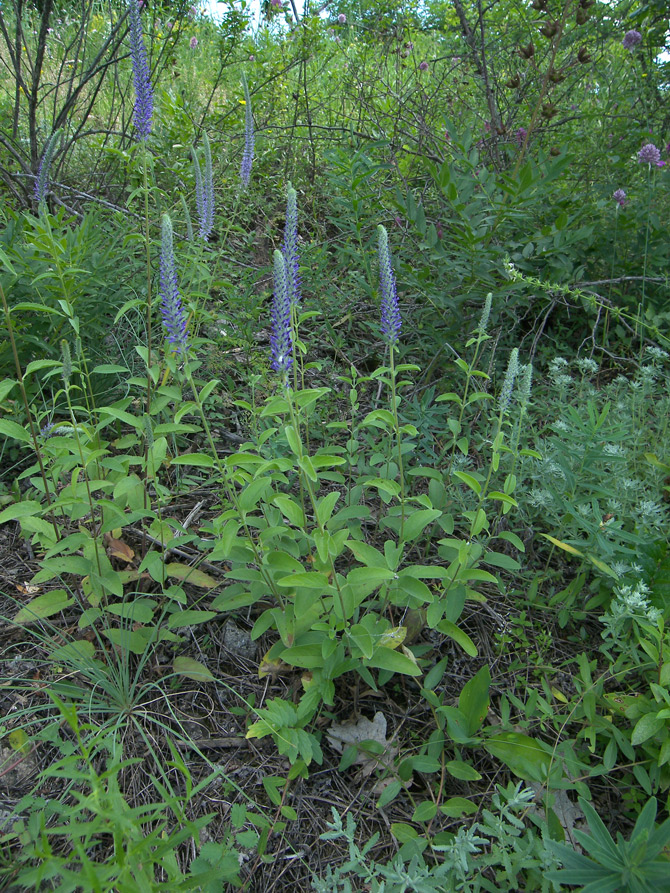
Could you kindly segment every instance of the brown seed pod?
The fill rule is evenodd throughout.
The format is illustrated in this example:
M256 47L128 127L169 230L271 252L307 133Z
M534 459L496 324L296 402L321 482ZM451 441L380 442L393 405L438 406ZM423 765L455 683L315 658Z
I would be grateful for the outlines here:
M588 12L584 8L580 7L577 11L576 18L576 24L581 25L586 23L590 17Z
M548 0L533 0L532 6L535 10L542 11L546 10L548 4Z
M550 151L550 155L554 157L558 156L560 155L560 151L561 150L556 147L551 147Z
M517 74L512 77L506 82L505 86L511 89L515 89L519 87L521 82L520 76Z
M566 75L558 71L552 70L548 76L550 81L555 84L558 84L565 80Z
M529 59L534 56L535 50L534 46L532 42L530 42L527 47L520 46L518 51L521 57L525 59Z
M552 103L544 103L542 107L542 117L548 120L552 118L558 113L556 109Z
M559 27L558 23L554 21L545 23L540 29L541 34L548 38L552 38L559 32Z
M577 59L580 64L586 64L591 61L591 57L586 47L582 46L579 50L577 54Z

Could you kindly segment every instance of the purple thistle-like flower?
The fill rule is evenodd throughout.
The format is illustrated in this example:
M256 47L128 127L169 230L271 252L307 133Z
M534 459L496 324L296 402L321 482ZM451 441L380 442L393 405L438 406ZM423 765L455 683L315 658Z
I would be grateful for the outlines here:
M301 300L301 283L299 275L299 256L297 247L298 233L297 204L297 194L289 182L287 189L286 217L282 253L285 263L285 269L287 284L287 291L291 305L296 306Z
M52 133L47 141L39 166L34 186L34 198L38 204L45 200L49 190L49 175L51 166L55 152L58 139L61 133L60 128Z
M134 122L139 141L145 141L151 132L153 111L153 95L140 15L140 7L137 0L129 0L130 41L135 93Z
M619 207L625 206L627 198L625 191L622 189L617 189L613 194L612 198L613 198Z
M276 249L273 256L274 266L274 296L272 306L272 329L270 337L272 362L272 368L286 376L292 364L292 347L293 343L291 319L291 306L286 273L286 264L282 252Z
M250 94L244 73L242 77L245 99L245 144L243 156L241 164L240 175L243 188L246 189L249 183L254 155L255 138L253 117Z
M213 229L214 215L214 195L212 166L210 145L207 133L203 131L204 171L204 176L194 148L191 148L194 168L196 195L196 204L200 225L200 238L207 242Z
M641 33L634 29L627 31L624 37L622 44L624 48L632 52L634 47L641 42L642 38Z
M160 288L162 319L168 335L168 339L178 356L187 354L189 348L187 330L187 319L184 311L179 293L173 243L173 231L170 216L164 213L161 224Z
M381 309L381 332L384 339L391 347L397 342L401 329L401 321L395 279L388 242L388 237L385 227L378 225L378 252L380 275Z
M659 166L661 159L661 154L659 149L652 143L646 143L638 152L638 163L646 163L652 165Z

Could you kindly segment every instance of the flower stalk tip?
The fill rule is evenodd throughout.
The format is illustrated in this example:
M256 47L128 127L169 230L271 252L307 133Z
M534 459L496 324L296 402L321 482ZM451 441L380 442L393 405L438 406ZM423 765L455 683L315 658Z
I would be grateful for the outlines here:
M291 318L291 305L285 259L281 251L276 249L273 256L274 294L272 306L272 326L270 338L271 346L272 368L283 374L286 380L293 360L292 353L293 344Z
M151 132L153 111L153 94L140 14L140 3L136 0L129 0L130 41L135 93L134 122L137 136L140 141L146 141Z
M385 227L378 225L378 252L380 279L381 307L381 329L382 337L392 347L398 340L402 325L397 294L396 283L388 241L388 236Z
M161 223L160 289L162 319L171 345L178 356L187 354L189 348L186 317L179 292L173 244L173 230L170 216L164 213Z
M253 115L251 104L251 99L246 77L243 72L242 78L245 100L245 143L240 172L240 176L243 188L246 189L249 184L254 156L255 142L255 137Z

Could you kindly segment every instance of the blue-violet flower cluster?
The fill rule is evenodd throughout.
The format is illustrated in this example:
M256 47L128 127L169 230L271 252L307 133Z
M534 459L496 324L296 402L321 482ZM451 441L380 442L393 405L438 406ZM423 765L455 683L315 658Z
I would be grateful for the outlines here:
M660 166L661 162L661 154L659 149L652 143L646 143L638 152L638 163L646 163L651 165Z
M378 225L378 253L380 276L381 310L381 332L385 341L392 346L397 342L401 329L401 321L395 279L389 247L387 231L383 226Z
M170 216L166 214L162 216L161 235L160 280L161 311L162 317L169 341L178 356L185 355L188 351L187 319L184 311L179 293L173 243L173 230Z
M297 306L301 298L299 270L299 256L297 247L298 233L297 204L297 194L289 182L287 189L286 215L282 253L284 258L289 300L292 306Z
M274 270L274 295L272 307L272 329L270 337L272 362L273 369L286 375L292 364L292 344L291 306L286 273L286 264L282 252L276 249L273 256Z
M145 141L151 132L153 111L153 95L140 15L140 6L137 0L129 0L130 41L135 93L134 122L137 135L140 141Z
M242 77L245 99L245 143L240 172L240 176L243 188L246 189L249 184L254 155L255 140L254 125L250 94L246 78L243 73Z
M617 189L613 194L613 198L619 207L624 207L626 203L627 197L625 191L622 189Z
M628 31L624 36L622 44L624 48L632 52L634 47L641 42L642 38L641 33L634 29Z
M213 229L214 217L214 197L212 165L210 145L207 133L203 131L204 172L204 176L194 148L192 148L192 154L194 169L196 193L196 204L200 225L200 238L206 243Z

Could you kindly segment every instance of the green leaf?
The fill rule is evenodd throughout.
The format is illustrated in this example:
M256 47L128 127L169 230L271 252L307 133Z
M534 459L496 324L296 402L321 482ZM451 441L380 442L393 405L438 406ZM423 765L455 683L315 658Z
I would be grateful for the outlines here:
M483 743L487 751L502 762L516 775L523 780L534 781L542 783L546 782L551 762L551 756L540 742L524 734L515 732L501 732Z
M484 665L473 678L468 681L460 693L458 705L459 709L466 718L468 735L472 736L480 727L488 712L489 704L489 689L491 682L490 671L488 665Z
M313 465L310 456L305 455L298 458L298 464L309 480L314 483L318 482L318 475Z
M649 713L644 715L639 719L634 728L631 737L631 745L637 746L655 735L665 726L665 721L654 714Z
M173 663L173 670L176 674L184 676L195 681L200 681L207 682L214 681L214 677L209 669L203 664L189 657L176 657Z
M424 530L431 523L441 516L442 512L437 509L427 509L413 512L407 519L404 526L403 533L404 539L408 542L418 537Z
M365 567L352 569L347 576L347 582L355 593L357 598L361 598L371 593L383 583L388 581L394 578L394 573L387 568L383 567Z
M107 605L105 609L107 612L120 617L124 619L143 624L148 624L153 620L155 608L157 603L152 599L136 599L135 601L116 603Z
M452 797L445 802L440 808L440 812L449 817L453 818L457 818L463 815L472 815L477 812L478 806L470 800L460 797Z
M337 502L340 497L340 493L335 490L320 498L317 503L316 510L317 519L322 528L330 520L332 513Z
M30 603L22 607L13 618L13 622L19 624L27 624L39 619L44 619L62 611L66 608L74 603L75 599L62 589L56 589L32 599Z
M470 637L454 623L446 619L442 619L437 625L437 630L452 638L469 656L474 657L478 656L478 649Z
M382 647L378 649L371 658L366 661L367 666L383 669L393 673L399 673L412 676L421 676L421 671L417 665L408 657L396 650Z
M374 655L374 641L370 632L361 623L353 625L349 631L349 637L351 644L357 648L362 654L364 658L369 659Z
M306 524L306 520L303 510L293 498L285 494L279 494L273 498L273 502L280 510L290 523L299 528L304 528ZM339 495L335 492L335 496Z
M214 459L209 454L195 453L188 453L174 458L170 461L170 465L183 465L197 467L210 468L214 467L215 463Z
M217 616L217 612L202 610L190 609L170 615L168 622L168 628L172 629L195 625L202 623L207 622Z
M302 573L292 573L278 580L276 584L284 588L307 588L321 590L329 590L330 586L327 575L321 572L304 572Z
M391 823L391 832L396 839L401 843L405 843L418 837L418 831L410 825L406 823Z
M286 664L307 669L312 669L321 667L325 664L320 643L293 646L282 651L279 656Z
M371 545L355 540L349 540L346 545L353 553L357 560L370 567L377 567L381 569L388 570L386 559L382 553Z
M165 566L165 573L169 576L189 583L196 586L207 589L211 589L219 585L219 581L202 571L190 566L176 562L171 562Z
M95 653L95 647L92 642L84 639L72 641L56 648L50 654L50 660L56 663L64 663L76 666L89 665Z
M296 457L300 457L302 454L302 444L298 433L293 425L287 425L284 430L284 431L289 447Z
M0 419L0 434L14 439L24 443L31 443L31 437L24 427L8 419Z
M37 501L31 500L26 500L7 506L0 514L0 524L13 520L33 516L42 512L42 506Z
M377 808L383 808L395 799L403 788L402 782L395 780L385 787L376 804Z
M481 774L468 763L458 760L452 760L446 763L447 771L455 778L460 780L473 781L481 779Z
M412 821L417 822L430 822L435 816L437 812L437 804L429 800L425 800L418 803L415 809L412 817Z
M465 472L460 471L456 471L452 474L472 489L478 496L481 494L481 484L471 475Z

